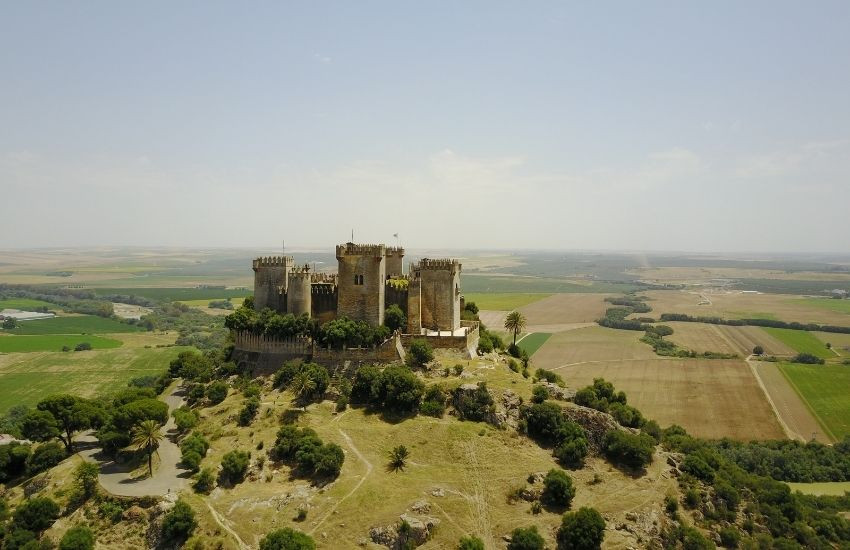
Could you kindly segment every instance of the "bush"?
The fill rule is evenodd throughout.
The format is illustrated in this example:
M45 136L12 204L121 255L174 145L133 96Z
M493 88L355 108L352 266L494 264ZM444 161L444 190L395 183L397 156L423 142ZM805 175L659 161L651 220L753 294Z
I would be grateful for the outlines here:
M183 406L171 412L173 417L174 417L176 426L181 433L184 433L194 428L197 424L199 420L199 416L197 412L185 406Z
M578 468L582 466L588 453L588 443L583 433L581 435L564 441L555 448L554 455L563 466L571 468Z
M162 536L164 540L169 541L177 542L186 540L192 533L197 525L194 512L188 503L179 498L174 506L164 517L162 524Z
M507 546L507 550L543 550L545 547L544 540L537 530L536 526L524 528L518 528L513 531L511 535L511 540Z
M250 459L250 454L244 451L234 450L225 454L222 458L220 475L223 480L231 484L235 484L243 481L249 465Z
M519 363L514 359L509 359L507 363L509 369L514 372L519 373L520 371Z
M255 397L247 399L242 409L240 410L238 418L238 424L241 426L249 426L255 418L258 412L260 405L260 401Z
M762 355L764 354L764 350L762 346L758 345L754 347L752 351L753 355Z
M809 364L817 364L821 365L825 364L825 360L808 353L800 353L794 357L790 360L794 363Z
M548 382L553 383L560 385L563 385L563 379L556 373L542 368L538 368L535 372L534 377L534 381L544 380Z
M385 311L385 315L384 324L390 331L394 331L398 329L403 329L406 325L406 316L400 307L395 304L391 304Z
M315 543L311 537L299 531L288 528L283 528L269 533L260 541L259 550L315 550Z
M403 366L392 365L385 368L373 383L371 390L371 403L387 410L397 413L411 413L417 411L424 391L424 385L411 370Z
M495 406L493 398L488 390L485 382L479 382L476 389L471 394L459 387L455 391L454 403L459 419L463 420L480 421L487 421L495 411Z
M227 396L229 389L227 383L220 381L215 381L206 387L206 396L213 405L221 403Z
M460 539L456 550L485 550L485 546L482 540L475 536L465 536Z
M344 461L344 453L338 445L332 444L324 444L312 429L306 428L301 428L291 425L285 425L278 431L277 438L270 454L273 459L294 463L302 473L324 477L337 477Z
M204 468L198 475L193 487L196 492L204 494L209 494L214 487L215 483L215 477L211 468Z
M537 404L542 403L549 398L549 393L547 388L543 386L539 385L535 385L532 389L532 393L531 402Z
M636 435L616 429L608 431L603 438L602 449L607 458L613 462L632 468L641 468L651 463L655 444L654 438L646 434Z
M714 470L701 456L694 454L689 454L683 461L681 467L682 471L688 473L701 480L711 482L714 478Z
M362 366L356 371L352 387L350 397L353 403L366 404L370 403L372 399L372 387L381 376L381 371L378 367L372 366Z
M0 483L4 483L8 481L16 478L24 473L26 469L26 464L31 452L31 446L22 444L13 441L11 444L0 446Z
M79 343L75 346L74 351L78 352L81 351L87 351L92 350L92 345L88 342L83 342Z
M60 509L57 503L49 498L43 497L35 497L24 501L15 511L13 518L13 527L19 529L39 533L49 528L60 515Z
M33 475L51 468L63 461L67 456L65 447L57 442L49 442L38 446L32 454L27 460L26 469L29 476Z
M564 470L551 469L546 475L543 482L544 487L541 496L541 502L550 506L565 508L569 508L575 493L575 488L571 478Z
M508 354L515 358L519 358L521 355L521 351L518 345L514 343L512 343L508 346L507 350Z
M564 514L561 524L556 536L559 550L599 550L604 538L605 522L599 512L592 508L582 507L577 511Z
M729 548L738 548L740 541L740 534L737 529L730 527L725 527L720 529L719 534L722 546Z
M94 548L95 538L91 529L86 526L75 526L68 530L62 538L59 545L59 550L91 550Z
M428 342L422 339L417 339L411 343L408 356L408 362L411 367L421 367L433 360L434 356L433 350Z
M431 385L426 390L422 404L420 406L420 413L429 416L440 418L444 415L447 397L446 393L437 385Z
M185 468L193 472L198 472L200 469L200 465L203 458L201 455L194 451L190 451L183 454L181 460L182 463Z
M74 483L82 498L86 500L97 494L99 487L98 483L99 469L98 465L94 463L83 461L74 469Z

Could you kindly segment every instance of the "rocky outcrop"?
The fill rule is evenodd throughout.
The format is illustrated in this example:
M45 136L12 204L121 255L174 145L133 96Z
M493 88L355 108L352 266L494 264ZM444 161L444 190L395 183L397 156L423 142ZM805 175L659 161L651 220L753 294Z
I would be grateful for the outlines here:
M393 550L398 550L411 546L420 546L430 539L434 530L440 523L439 519L426 515L430 510L430 503L422 499L413 503L406 512L399 516L399 523L394 525L373 527L370 531L370 538L372 542Z
M568 406L564 407L563 412L568 419L580 425L586 432L589 445L593 451L599 453L604 436L608 431L616 429L629 431L637 434L637 430L620 426L611 415L589 408L573 404L569 404Z

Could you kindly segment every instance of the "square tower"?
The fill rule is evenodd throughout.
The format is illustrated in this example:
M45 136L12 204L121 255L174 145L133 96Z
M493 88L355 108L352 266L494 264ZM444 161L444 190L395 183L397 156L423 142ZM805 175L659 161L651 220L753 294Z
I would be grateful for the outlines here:
M449 259L431 259L423 258L415 268L419 281L421 327L428 330L447 331L454 331L460 328L460 281L461 265L457 260Z
M395 277L403 275L403 260L405 252L403 247L386 247L385 257L386 259L386 274L388 278Z
M281 256L277 257L261 257L253 260L254 282L254 309L259 311L267 307L282 312L284 308L283 297L286 292L288 284L288 274L294 264L294 259L290 256Z
M384 320L386 272L386 247L382 245L355 244L350 242L336 247L336 255L338 262L338 300L337 313L339 317L345 316L352 320L365 321L374 326L382 325Z

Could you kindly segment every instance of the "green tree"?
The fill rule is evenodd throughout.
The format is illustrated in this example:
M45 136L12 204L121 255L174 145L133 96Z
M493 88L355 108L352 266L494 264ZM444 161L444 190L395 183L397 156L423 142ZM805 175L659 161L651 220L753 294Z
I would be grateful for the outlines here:
M28 412L23 418L21 424L21 429L23 436L32 441L47 441L60 436L59 428L55 418L49 412L41 410L34 410Z
M563 508L568 508L571 504L576 492L572 479L565 471L556 469L551 469L545 477L543 483L544 487L541 496L541 502L548 505Z
M517 334L525 328L527 321L524 315L517 311L512 311L507 316L504 322L504 328L513 334L513 345L516 345Z
M149 475L152 476L152 460L153 454L157 449L163 437L159 424L153 420L145 420L133 429L132 436L132 444L139 450L145 450L148 459Z
M308 403L310 398L316 391L316 382L311 378L307 372L303 371L297 374L290 384L289 388L295 396L297 400L303 404L305 408Z
M409 349L408 362L411 367L421 367L432 361L434 357L433 349L428 342L423 339L417 339L412 342Z
M74 471L74 481L84 500L87 500L96 494L98 490L98 485L99 467L94 463L84 461L77 466Z
M289 528L283 528L269 533L260 541L259 550L315 550L315 543L311 537L299 531Z
M162 535L164 540L176 542L186 540L192 533L197 525L194 512L187 502L179 498L173 508L165 515L162 525Z
M26 467L28 475L33 475L46 470L55 466L64 460L67 455L66 450L59 442L48 442L38 446L30 456L28 457Z
M601 546L604 536L605 522L599 512L592 508L582 507L577 511L564 514L561 525L557 533L558 550L598 550Z
M753 355L759 355L759 356L764 354L764 350L762 346L758 345L756 345L753 349L752 351Z
M403 329L406 325L406 317L400 307L396 304L391 304L385 311L385 315L384 324L390 331L394 331L398 329Z
M43 497L34 497L23 502L15 511L13 518L13 527L37 533L39 533L49 528L59 516L60 510L58 504L49 498Z
M244 478L250 462L250 454L244 451L234 450L227 453L222 457L221 466L221 473L222 479L232 484L241 482Z
M73 452L73 436L75 432L91 427L98 413L92 404L86 400L69 394L60 394L47 397L37 404L37 409L51 414L54 418L61 433L57 435L65 445L69 454Z
M532 526L525 528L518 528L513 531L511 535L511 540L507 546L507 550L543 550L545 546L544 540L537 530L536 526Z
M15 319L11 317L7 317L3 320L2 327L2 328L8 330L15 329L17 325L17 323Z
M396 471L403 470L410 455L409 450L403 445L398 445L391 450L389 454L390 458L390 462L389 465L391 470Z
M222 381L217 381L210 384L206 389L206 396L213 405L221 403L228 395L228 384Z
M204 468L198 475L193 487L196 492L204 494L209 494L214 487L215 483L215 477L211 468Z
M62 538L59 545L59 550L93 550L95 543L95 538L94 534L90 528L86 526L75 526L68 530Z
M547 388L541 385L535 385L532 389L532 397L531 399L532 403L542 403L549 398L549 393Z

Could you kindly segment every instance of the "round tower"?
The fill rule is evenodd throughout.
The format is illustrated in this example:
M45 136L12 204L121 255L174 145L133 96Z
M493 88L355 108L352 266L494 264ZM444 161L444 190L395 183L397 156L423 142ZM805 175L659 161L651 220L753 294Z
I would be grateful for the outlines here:
M294 269L289 273L289 277L287 295L287 312L299 317L304 314L310 317L312 306L311 277L309 265L305 264L303 267Z

